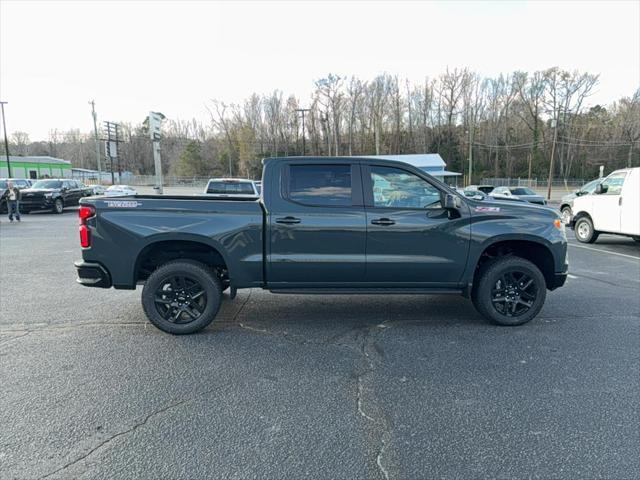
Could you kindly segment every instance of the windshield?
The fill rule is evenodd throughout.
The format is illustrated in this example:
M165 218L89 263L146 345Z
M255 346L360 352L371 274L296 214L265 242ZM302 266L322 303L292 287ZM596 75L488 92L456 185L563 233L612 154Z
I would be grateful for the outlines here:
M58 189L62 187L62 183L61 181L53 180L44 180L40 181L37 181L32 187L32 188L37 189Z
M515 195L536 195L536 193L532 190L528 188L518 187L519 188L515 188L511 189L511 192Z
M254 195L255 193L253 186L250 182L242 182L220 181L213 181L208 184L206 193L211 194L235 194Z

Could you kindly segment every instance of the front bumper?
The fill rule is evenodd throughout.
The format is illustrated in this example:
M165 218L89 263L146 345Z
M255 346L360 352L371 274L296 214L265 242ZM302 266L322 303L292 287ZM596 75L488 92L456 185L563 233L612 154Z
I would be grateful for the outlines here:
M75 261L74 265L77 271L77 282L85 286L103 288L110 288L112 285L110 274L103 266L97 263L79 261Z
M42 210L49 209L53 208L53 198L38 198L36 199L24 199L20 201L20 209L25 211L36 210Z
M554 290L564 285L567 279L568 273L569 272L564 272L562 273L555 273L552 280L551 284L547 286L549 290Z

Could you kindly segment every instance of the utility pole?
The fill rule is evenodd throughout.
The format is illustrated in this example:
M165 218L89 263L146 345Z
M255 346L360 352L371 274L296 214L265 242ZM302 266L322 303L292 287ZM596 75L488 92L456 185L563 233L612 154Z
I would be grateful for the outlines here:
M6 123L4 109L4 105L8 103L4 101L0 101L0 106L2 113L2 118L4 133L4 137L5 149L7 165L8 173L8 177L11 178L12 176L11 171L10 158L8 142L6 127Z
M468 185L473 183L472 177L473 171L473 136L474 138L473 131L474 129L471 125L469 128L469 137L468 154L469 170Z
M305 114L311 110L309 109L297 109L294 111L302 113L302 138L303 152L303 156L306 156L305 132Z
M101 161L99 141L99 137L97 125L97 114L95 110L95 102L96 101L92 100L88 103L92 106L92 113L94 129L95 149L97 165L98 175L98 183L100 184L102 183L101 168Z
M549 172L548 183L547 200L550 200L551 196L551 190L553 174L554 157L557 137L557 132L558 124L557 119L553 119L554 129L554 134L551 153Z

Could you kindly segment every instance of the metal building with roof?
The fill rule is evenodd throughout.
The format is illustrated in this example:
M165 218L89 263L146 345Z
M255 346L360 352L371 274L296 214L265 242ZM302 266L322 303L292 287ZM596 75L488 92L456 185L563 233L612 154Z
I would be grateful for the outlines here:
M21 178L36 179L44 177L56 178L71 177L71 162L66 160L48 156L14 156L10 155L9 158L11 166L11 178ZM7 178L9 175L6 156L0 156L0 177Z

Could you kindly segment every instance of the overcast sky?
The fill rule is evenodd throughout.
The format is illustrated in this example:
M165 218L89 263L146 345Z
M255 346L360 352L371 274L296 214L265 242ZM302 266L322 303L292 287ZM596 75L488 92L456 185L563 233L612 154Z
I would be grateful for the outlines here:
M633 93L640 85L640 1L613 2L424 2L224 2L149 1L143 2L51 1L38 2L4 0L0 2L0 99L9 102L6 109L8 132L26 131L32 140L47 139L51 128L92 130L89 99L95 99L100 120L141 122L152 109L175 119L207 118L205 105L212 97L229 102L239 102L253 92L266 93L278 89L306 100L313 89L313 81L330 72L369 79L384 71L417 81L443 72L448 67L467 67L487 76L520 69L530 71L556 66L601 74L600 84L589 103L608 103Z

